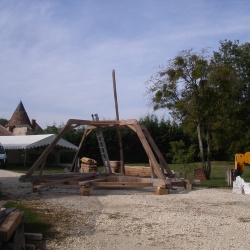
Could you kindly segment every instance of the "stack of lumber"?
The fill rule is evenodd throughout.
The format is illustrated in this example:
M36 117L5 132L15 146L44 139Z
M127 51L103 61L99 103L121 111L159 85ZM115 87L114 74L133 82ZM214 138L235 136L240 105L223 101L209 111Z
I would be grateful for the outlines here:
M198 168L194 169L194 176L196 180L206 180L205 172L204 172L203 168Z
M151 177L151 171L150 167L142 166L125 166L125 175L130 176L147 177ZM168 174L167 173L164 169L164 174ZM175 174L173 170L171 170L173 174Z
M39 234L35 234L25 233L24 230L24 212L20 211L16 208L1 208L0 213L0 249L13 249L17 250L26 249L30 249L34 250L35 249L35 245L31 244L26 244L26 239L41 240L43 235Z
M84 157L80 159L81 163L80 173L81 172L97 172L97 162L93 159L85 157Z
M125 175L128 176L132 176L147 177L151 177L151 172L150 167L136 166L125 166Z

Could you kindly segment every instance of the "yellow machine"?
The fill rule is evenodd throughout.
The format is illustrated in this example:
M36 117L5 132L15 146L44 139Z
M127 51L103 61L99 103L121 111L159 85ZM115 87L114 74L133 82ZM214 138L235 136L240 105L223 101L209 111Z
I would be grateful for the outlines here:
M250 152L246 152L245 154L236 154L235 157L235 177L237 176L241 176L244 171L244 168L245 164L250 164Z

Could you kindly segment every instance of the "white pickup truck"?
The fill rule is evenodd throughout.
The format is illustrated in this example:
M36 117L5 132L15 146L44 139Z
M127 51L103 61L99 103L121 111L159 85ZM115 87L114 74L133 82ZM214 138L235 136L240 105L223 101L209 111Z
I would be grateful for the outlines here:
M4 167L2 168L6 167L7 163L7 156L4 148L0 142L0 167Z

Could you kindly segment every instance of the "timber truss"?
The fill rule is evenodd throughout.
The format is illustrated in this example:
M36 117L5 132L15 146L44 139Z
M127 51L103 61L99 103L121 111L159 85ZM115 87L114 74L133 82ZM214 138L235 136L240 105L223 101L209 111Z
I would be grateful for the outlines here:
M162 155L146 127L139 125L136 119L128 120L100 120L96 121L86 120L70 119L60 132L48 146L28 171L26 174L20 177L20 181L29 181L33 183L33 191L35 192L40 188L58 184L62 184L79 185L84 195L89 195L89 192L92 187L145 187L149 186L158 187L159 190L169 189L171 183L170 179L173 175L173 174ZM144 149L149 159L151 174L151 178L146 178L127 176L125 174L124 165L121 166L121 174L103 173L80 173L76 172L78 155L83 144L87 136L95 129L107 128L108 127L118 129L125 128L132 129L137 134ZM69 173L47 175L43 175L44 168L46 161L48 155L58 142L68 130L73 129L82 125L86 126L84 133L73 160ZM36 170L39 170L39 175L33 175ZM166 176L171 177L166 179Z

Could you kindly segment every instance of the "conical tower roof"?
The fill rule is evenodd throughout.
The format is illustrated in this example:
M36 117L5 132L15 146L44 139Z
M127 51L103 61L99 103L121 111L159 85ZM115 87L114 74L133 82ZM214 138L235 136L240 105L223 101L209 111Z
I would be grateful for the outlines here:
M20 125L29 125L31 128L31 123L26 111L23 105L22 101L21 100L17 107L12 116L7 125L7 127L10 127Z

